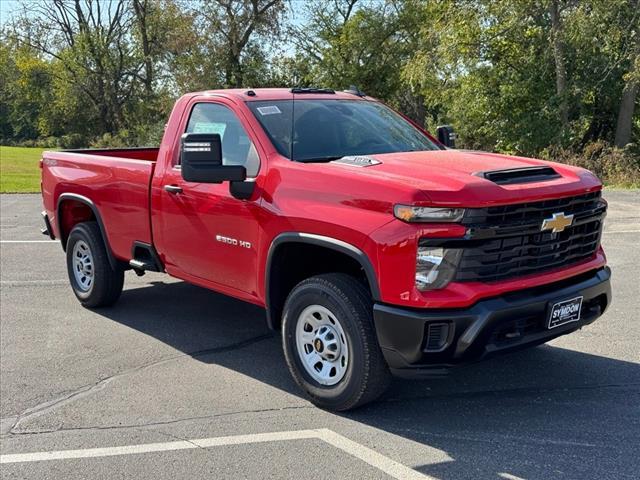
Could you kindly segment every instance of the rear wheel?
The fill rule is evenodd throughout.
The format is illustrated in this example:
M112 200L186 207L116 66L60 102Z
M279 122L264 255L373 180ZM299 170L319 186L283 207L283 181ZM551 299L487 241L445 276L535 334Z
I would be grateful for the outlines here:
M66 249L68 275L74 293L84 307L95 307L110 306L117 301L123 289L124 277L124 270L119 268L114 270L111 266L99 227L96 222L84 222L75 226L68 237Z
M316 276L302 281L293 289L285 303L282 326L284 352L291 374L313 403L320 407L340 411L356 408L377 398L387 387L390 376L375 335L372 317L372 301L368 290L355 278L345 274L337 273Z

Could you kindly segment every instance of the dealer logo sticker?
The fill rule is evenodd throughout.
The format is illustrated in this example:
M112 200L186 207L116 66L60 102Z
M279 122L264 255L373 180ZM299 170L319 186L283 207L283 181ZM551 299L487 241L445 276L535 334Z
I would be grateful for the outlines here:
M582 296L555 303L552 307L548 322L548 328L550 329L569 323L579 321L580 317L583 298Z

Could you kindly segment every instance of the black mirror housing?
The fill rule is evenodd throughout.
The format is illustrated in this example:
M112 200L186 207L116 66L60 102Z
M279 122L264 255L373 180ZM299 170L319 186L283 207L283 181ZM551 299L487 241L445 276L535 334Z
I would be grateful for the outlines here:
M222 151L221 138L219 134L203 133L186 133L182 135L180 147L181 171L182 176L185 181L201 183L221 183L225 181L244 181L246 177L246 170L244 166L226 166L222 164Z
M441 126L438 126L436 130L437 134L438 141L444 145L449 148L455 148L456 133L451 125L445 125Z

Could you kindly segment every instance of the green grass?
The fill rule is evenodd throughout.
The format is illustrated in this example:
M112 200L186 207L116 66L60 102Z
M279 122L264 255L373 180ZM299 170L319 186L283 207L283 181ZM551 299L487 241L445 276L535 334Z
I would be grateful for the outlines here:
M12 147L0 146L0 193L32 193L40 191L40 177L39 160L44 149L40 148Z

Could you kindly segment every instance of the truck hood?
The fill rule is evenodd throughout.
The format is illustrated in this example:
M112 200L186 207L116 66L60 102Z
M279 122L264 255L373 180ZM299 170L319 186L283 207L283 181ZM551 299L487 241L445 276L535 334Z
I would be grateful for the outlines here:
M393 191L403 190L414 203L423 201L433 205L474 207L540 200L580 194L600 189L602 185L595 175L584 169L557 163L505 155L471 151L444 150L440 151L412 152L371 155L367 156L379 163L367 166L355 166L338 162L322 164L334 174L338 168L357 183L361 179L376 183L380 182L381 192L392 186ZM504 184L500 185L477 174L482 172L529 167L550 166L559 174L558 178L526 183Z

